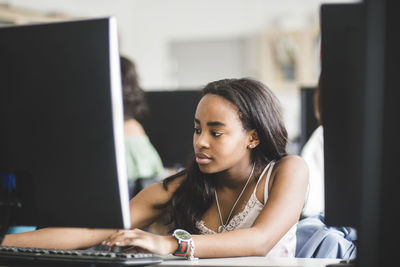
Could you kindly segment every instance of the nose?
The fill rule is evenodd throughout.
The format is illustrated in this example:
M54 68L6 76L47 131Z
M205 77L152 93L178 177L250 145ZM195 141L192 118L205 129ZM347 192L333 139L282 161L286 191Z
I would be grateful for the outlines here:
M198 149L204 148L208 148L209 146L209 141L207 136L204 132L204 131L199 134L197 134L195 133L193 137L193 146L195 150Z

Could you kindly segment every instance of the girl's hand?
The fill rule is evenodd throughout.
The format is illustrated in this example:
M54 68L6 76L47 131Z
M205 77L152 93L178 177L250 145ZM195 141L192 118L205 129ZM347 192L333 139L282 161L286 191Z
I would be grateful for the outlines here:
M131 246L133 247L125 251L130 253L141 252L152 253L162 255L167 255L175 252L178 247L178 242L174 237L170 236L165 236L157 235L137 229L132 230L121 230L115 233L102 242L102 245L112 247L110 248L127 246Z

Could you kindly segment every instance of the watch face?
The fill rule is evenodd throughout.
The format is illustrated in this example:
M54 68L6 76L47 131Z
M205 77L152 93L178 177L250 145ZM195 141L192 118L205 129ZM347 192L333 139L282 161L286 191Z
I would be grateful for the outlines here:
M174 235L178 238L184 240L189 240L193 237L190 236L192 235L187 232L188 231L177 229L179 230L175 230Z

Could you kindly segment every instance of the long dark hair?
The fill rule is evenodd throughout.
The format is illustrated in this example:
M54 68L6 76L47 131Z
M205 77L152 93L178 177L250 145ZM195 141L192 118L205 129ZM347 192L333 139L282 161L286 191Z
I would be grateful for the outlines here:
M270 89L262 83L256 80L248 78L240 79L226 79L208 83L203 90L203 96L207 94L214 94L223 97L235 105L238 109L240 119L245 130L255 129L258 135L260 143L256 148L252 149L251 160L255 164L258 171L265 166L265 164L273 160L278 160L286 155L287 136L287 132L283 122L279 104L276 98ZM169 183L176 178L185 175L184 180L167 203L155 207L166 209L169 219L168 223L174 228L181 228L195 234L199 232L196 226L196 222L200 220L205 212L207 211L213 202L215 188L215 184L211 174L205 174L201 172L197 164L193 158L186 169L170 177L166 178L163 182L164 189L167 189Z

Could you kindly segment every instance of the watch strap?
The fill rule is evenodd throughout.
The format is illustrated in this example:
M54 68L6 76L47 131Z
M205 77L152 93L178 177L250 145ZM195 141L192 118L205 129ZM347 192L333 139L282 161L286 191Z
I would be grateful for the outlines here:
M178 248L175 252L174 255L177 256L186 256L190 245L190 241L186 241L180 240L178 242Z

